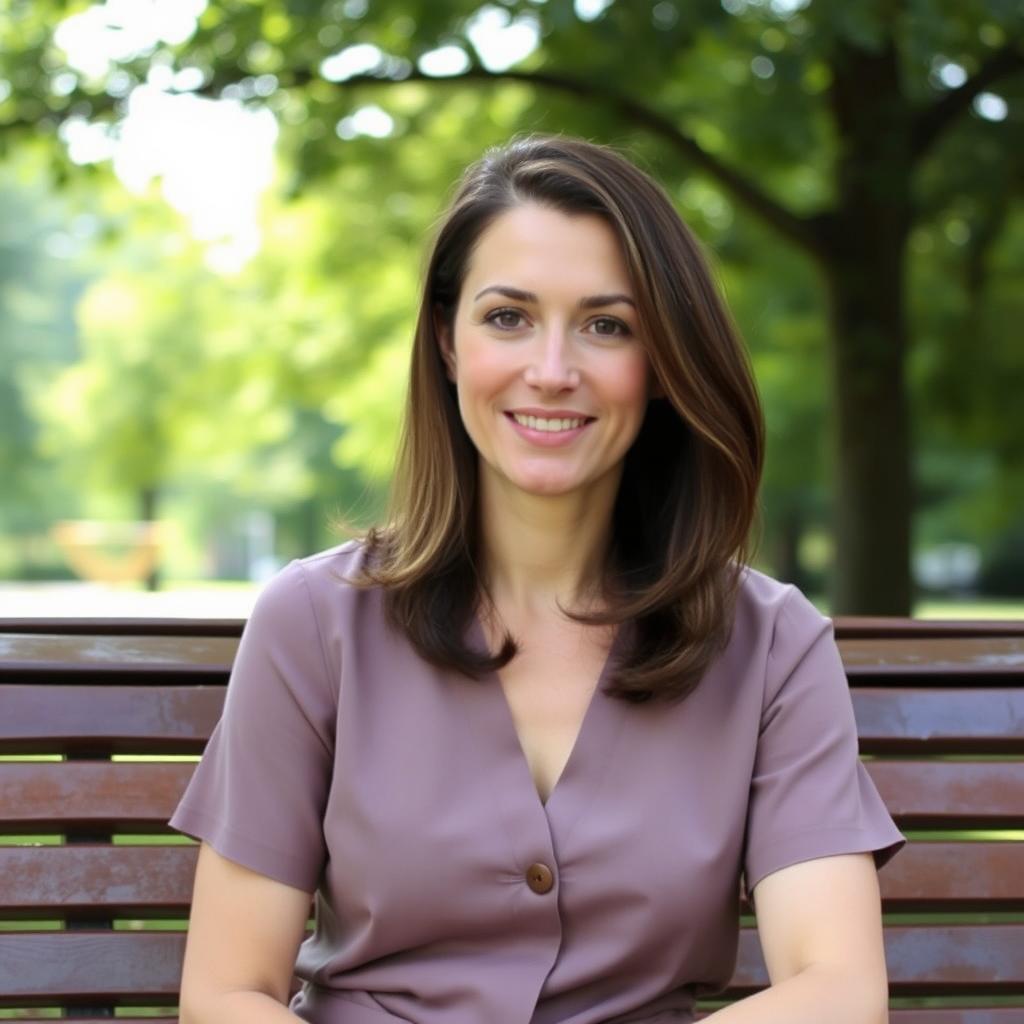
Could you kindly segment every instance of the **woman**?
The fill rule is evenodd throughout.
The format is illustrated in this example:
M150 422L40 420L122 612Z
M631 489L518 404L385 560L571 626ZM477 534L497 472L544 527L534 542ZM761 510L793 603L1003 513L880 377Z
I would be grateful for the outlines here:
M724 989L736 965L740 878L753 898L771 987L710 1015L715 1024L874 1024L887 1018L877 870L905 843L858 758L852 704L830 625L798 591L744 565L762 463L762 417L746 358L695 242L657 185L613 150L566 138L529 138L490 153L468 170L438 233L424 284L391 518L381 530L288 566L263 591L240 644L221 721L170 824L201 840L182 989L182 1024L271 1024L299 1019L320 1024L690 1022L695 999ZM317 931L299 949L313 896ZM293 966L303 988L288 1001Z

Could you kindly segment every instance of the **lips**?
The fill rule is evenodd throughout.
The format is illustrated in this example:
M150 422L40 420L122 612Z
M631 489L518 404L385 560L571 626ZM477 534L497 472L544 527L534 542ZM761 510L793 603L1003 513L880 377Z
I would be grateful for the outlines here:
M567 416L539 416L516 412L505 414L507 418L520 427L532 431L562 433L578 430L593 421L593 417L587 417L579 415L571 417Z
M515 415L530 416L541 419L574 419L593 420L594 417L575 410L557 409L547 409L535 407L508 409L504 415L511 416Z
M559 447L570 444L585 431L595 419L594 417L575 417L578 425L567 429L549 430L537 428L518 422L512 412L507 412L505 416L512 429L524 440L532 445L546 448ZM548 414L544 419L574 419L574 417L564 417Z

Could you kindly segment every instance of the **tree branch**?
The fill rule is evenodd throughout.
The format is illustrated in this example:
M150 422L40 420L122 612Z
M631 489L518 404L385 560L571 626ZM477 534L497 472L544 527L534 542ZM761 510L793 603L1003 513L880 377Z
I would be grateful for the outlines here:
M788 239L813 255L818 253L817 236L811 220L797 215L764 192L750 180L706 150L665 116L638 101L604 86L544 70L491 72L479 67L473 67L465 72L445 78L429 76L415 70L401 79L384 78L372 75L353 76L337 84L345 86L426 81L431 83L477 81L512 81L553 89L588 100L600 102L623 117L666 141L686 159L707 172L736 200Z
M912 158L917 160L923 157L939 137L982 91L996 81L1008 75L1024 71L1024 56L1016 46L1009 44L991 55L972 77L934 103L918 112L912 126L911 150Z
M340 87L364 85L396 85L411 81L427 82L434 84L480 81L494 82L511 81L552 89L590 101L601 103L631 123L644 128L665 141L691 163L707 172L737 201L786 238L813 256L819 256L819 236L814 219L797 215L763 191L751 180L700 146L698 142L665 116L640 102L605 86L545 70L529 71L509 70L493 73L477 65L464 72L448 77L428 76L415 69L400 78L368 74L356 75L334 84ZM282 75L281 88L300 88L320 78L309 69L294 69ZM223 89L237 82L215 78L192 93L214 99L219 98ZM120 102L105 95L90 97L94 114L108 115L116 110ZM7 131L31 127L27 123L12 120L2 127Z

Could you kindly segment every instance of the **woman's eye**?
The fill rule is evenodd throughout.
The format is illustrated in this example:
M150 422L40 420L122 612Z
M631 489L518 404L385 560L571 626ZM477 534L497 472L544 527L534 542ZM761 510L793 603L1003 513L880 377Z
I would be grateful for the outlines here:
M513 329L521 326L522 314L517 311L509 309L499 309L489 314L485 319L488 322L505 329Z
M627 335L630 333L628 327L623 323L616 319L606 317L602 317L592 321L592 326L596 334L607 336Z

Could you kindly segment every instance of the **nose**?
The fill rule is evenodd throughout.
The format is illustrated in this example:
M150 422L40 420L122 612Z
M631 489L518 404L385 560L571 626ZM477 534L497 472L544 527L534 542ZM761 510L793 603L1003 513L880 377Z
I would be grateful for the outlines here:
M524 375L526 383L540 391L553 394L577 388L579 381L579 371L574 365L571 343L566 331L554 324L545 331L539 333L532 348L530 360Z

